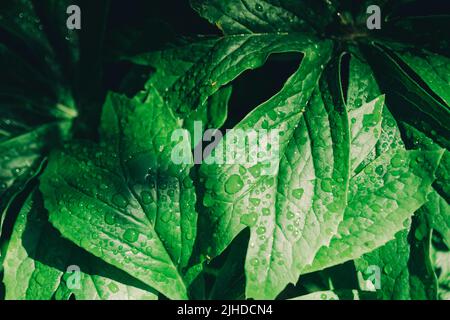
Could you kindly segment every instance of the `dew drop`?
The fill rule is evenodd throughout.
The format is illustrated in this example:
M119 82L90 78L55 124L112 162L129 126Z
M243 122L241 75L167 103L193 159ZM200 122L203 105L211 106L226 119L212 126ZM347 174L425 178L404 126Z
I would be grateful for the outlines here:
M138 241L137 240L139 236L139 232L134 229L128 229L124 232L123 237L126 241L133 243L132 242Z
M257 258L253 258L250 260L250 264L253 266L258 266L259 264L259 259Z
M384 169L382 165L378 165L380 166L377 166L375 170L376 174L381 175L379 176L383 175Z
M383 268L385 269L383 269L386 274L390 274L393 270L392 266L388 264Z
M331 192L332 191L332 187L333 183L331 179L327 178L328 179L323 179L321 183L321 187L323 191L327 192Z
M230 194L234 194L240 191L243 187L243 182L240 176L235 174L235 175L230 176L225 183L225 191Z
M260 235L264 234L266 232L266 228L262 226L260 227L258 227L256 231L257 234Z
M257 215L255 213L251 213L249 214L245 214L241 217L240 221L241 223L250 227L254 226L256 223L257 219Z
M114 225L116 221L115 220L115 215L113 213L109 212L105 214L105 220L106 224L110 225Z
M113 293L117 293L119 291L119 287L115 283L111 282L108 286L109 290Z
M141 192L141 198L144 205L148 205L152 203L153 203L153 198L150 192L146 191L142 191L144 192Z
M115 194L112 200L114 204L121 208L125 208L128 204L128 202L125 197L121 194Z
M259 206L259 205L261 201L260 199L256 198L250 198L249 200L251 204L255 206Z
M249 171L254 178L256 178L260 176L261 174L261 169L260 165L256 165L254 166L250 168L249 167Z
M292 191L292 193L293 197L299 200L302 198L304 191L304 189L302 188L298 188L300 189L296 189Z
M405 161L401 156L397 155L392 158L390 164L391 162L392 167L397 168L402 167L404 165Z

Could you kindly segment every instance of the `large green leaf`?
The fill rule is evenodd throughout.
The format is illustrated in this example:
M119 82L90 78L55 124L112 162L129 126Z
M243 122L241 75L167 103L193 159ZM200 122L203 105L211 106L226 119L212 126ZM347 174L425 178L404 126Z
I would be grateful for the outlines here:
M178 142L170 140L174 130L180 129L179 123L165 104L157 91L153 89L149 93L149 103L144 104L111 93L105 104L102 121L100 145L83 142L70 145L64 151L51 154L47 170L42 177L41 189L45 197L45 204L50 213L50 221L63 235L88 251L134 276L170 298L187 298L187 285L182 277L191 254L196 232L195 192L189 174L189 165L175 165L171 159L171 152ZM189 141L184 139L183 145L189 149Z
M343 222L340 226L341 230L347 237L340 234L331 243L329 248L322 248L323 254L330 253L330 261L335 260L340 251L344 256L354 254L354 258L359 257L361 253L367 253L393 238L394 233L409 226L409 216L425 202L427 194L430 190L429 186L433 181L433 172L441 157L442 150L438 148L423 150L436 150L436 152L420 154L420 157L428 158L433 169L427 174L420 173L421 169L417 171L420 193L420 199L411 207L410 199L403 191L398 195L398 199L393 198L386 194L385 205L380 204L384 202L365 200L358 205L358 191L354 197L355 203L350 201L345 213ZM382 278L382 291L383 297L404 299L410 297L408 283L410 279L406 270L409 257L409 245L407 241L407 231L401 231L396 236L395 240L365 256L357 263L359 271L364 271L368 264L372 263L377 265L384 272ZM385 110L381 136L372 155L376 160L364 169L364 171L353 178L350 185L363 190L376 181L372 175L367 182L371 180L368 185L363 184L364 179L359 180L358 176L368 172L375 172L386 177L385 182L389 190L388 177L391 173L389 169L382 169L377 165L383 162L383 158L390 159L391 165L395 165L395 157L389 156L390 154L409 153L408 157L413 156L412 152L403 151L403 145L395 121L387 110ZM349 102L359 99L367 100L366 95L378 90L373 76L369 67L361 63L357 58L353 58L350 63ZM345 243L350 238L348 232L351 232L351 236L362 230L365 236L361 237L358 245ZM385 188L365 190L369 197L375 197L382 196ZM372 228L380 228L379 235L389 235L384 240L378 237L372 237L368 232ZM362 206L359 210L363 215L351 215L353 205ZM387 226L397 219L396 228L386 233L389 226ZM398 203L390 209L388 203L392 199ZM389 221L381 221L383 214L388 214ZM405 216L400 214L399 209L407 211ZM400 197L404 197L402 201L408 201L402 205ZM378 204L372 209L369 204ZM402 182L400 178L399 181L391 180L395 183ZM320 251L316 259L321 259ZM424 177L426 181L421 181L420 176ZM348 218L355 220L349 223ZM342 260L350 260L349 256ZM391 172L396 175L400 172ZM412 175L412 170L407 171ZM379 244L373 245L379 240ZM372 220L371 216L376 219Z
M397 150L398 129L396 135L392 130L395 125L389 112L383 108L383 100L370 93L356 90L358 82L369 85L363 76L366 72L356 60L352 64L351 80L349 84L348 103L344 105L339 68L329 67L323 76L304 113L295 109L292 114L283 112L281 117L270 117L266 109L277 109L278 100L272 99L258 107L234 129L263 128L281 128L284 133L280 139L281 160L276 165L275 176L261 176L262 164L253 165L202 164L202 173L206 180L206 192L203 203L207 208L205 225L214 226L210 232L199 237L210 246L204 250L211 257L219 254L244 227L250 227L251 233L246 261L247 297L260 298L273 298L289 283L295 283L300 273L314 271L350 260L372 250L393 238L395 233L403 228L403 221L425 202L425 197L433 180L435 165L441 156L440 152L430 153L431 159L423 168L414 162L417 157L422 158L425 154ZM377 160L365 165L365 171L360 173L350 181L352 188L347 206L347 185L352 169L356 169L375 149ZM398 199L393 199L391 195L393 188L408 186ZM385 230L376 240L371 235L379 228ZM391 202L384 213L380 209L383 202ZM416 193L417 201L408 201L410 196ZM217 148L227 143L227 135ZM383 214L391 216L387 222L382 218ZM284 128L292 128L294 120L298 123L294 130ZM370 224L363 221L375 221L371 231ZM346 242L350 242L356 249L351 250ZM335 236L342 241L329 241ZM382 122L382 114L386 114L387 120ZM307 93L303 90L304 98L309 100ZM288 89L289 81L283 89ZM315 259L312 267L307 267Z
M430 227L439 230L448 242L448 219L449 207L445 200L436 192L431 192L427 197L427 202L417 213L418 217L413 220L413 228L408 235L409 228L396 234L396 238L378 249L363 256L355 261L357 269L364 275L370 266L374 266L380 269L380 288L376 291L379 299L436 299L436 285L433 273L430 269L429 253ZM405 133L404 137L408 145L412 147L430 151L434 150L438 151L442 149L429 138L422 133L407 124L401 123ZM444 174L439 174L445 167L447 150L445 152L435 173L438 178Z
M6 291L6 299L16 300L21 299L36 300L68 298L72 293L77 300L116 299L155 299L157 295L125 273L109 265L97 258L83 251L70 242L62 238L54 228L48 223L47 216L42 204L42 200L38 192L33 192L26 200L17 218L11 238L8 245L7 254L4 261L4 280ZM79 275L72 275L69 268L70 266L79 268ZM65 290L65 296L59 294L63 286ZM79 283L75 283L70 277L78 279Z
M245 35L226 36L219 38L203 37L191 43L178 45L164 50L136 56L131 59L134 63L154 67L156 71L147 82L146 87L155 87L161 92L164 98L175 113L184 119L183 126L193 132L193 121L202 120L205 128L218 128L222 123L223 116L214 114L214 100L223 95L229 94L229 88L224 87L245 71L261 67L270 55L276 53L303 52L307 50L311 55L315 55L314 50L319 50L323 46L328 49L330 43L322 41L314 37L297 34L251 34ZM145 91L138 96L145 101ZM220 104L226 105L226 101ZM194 145L199 141L193 141Z
M282 90L272 98L258 107L243 120L235 129L276 129L280 129L280 154L289 149L283 170L284 182L278 183L275 176L260 174L266 169L260 164L202 164L202 171L206 187L203 203L207 208L206 213L201 216L204 220L201 225L205 227L199 241L204 246L209 246L203 250L209 257L214 257L224 250L235 236L247 225L251 225L250 245L248 249L246 265L247 281L247 296L256 297L274 297L288 283L296 280L295 269L286 271L287 265L281 265L283 251L274 246L284 245L279 224L283 220L284 227L293 228L293 222L289 207L299 203L302 195L300 188L292 187L295 192L283 195L277 191L277 184L299 184L301 179L289 181L292 173L289 167L289 161L299 162L301 168L304 164L297 147L298 141L308 140L306 125L304 118L302 128L295 130L295 126L302 118L302 113L314 89L321 71L320 67L328 58L329 46L323 46L321 52L313 53L307 45L304 49L304 57L298 70L287 82ZM322 123L329 128L327 134L329 138L339 139L338 134L327 121L326 108L332 108L331 103L325 106L318 91L315 95L318 106L316 110L317 119L312 115L308 120ZM341 120L345 115L336 113L336 124L346 126L348 119ZM276 212L272 204L277 201L284 203L284 209ZM332 172L321 171L323 179L332 177ZM228 140L226 135L216 149L220 149ZM275 258L275 251L279 255L276 263L266 256ZM278 155L272 155L273 159L277 168ZM302 257L298 256L299 260L308 259L306 251ZM272 281L263 281L267 277L275 277ZM291 233L294 238L299 237L292 229ZM260 278L256 278L258 269L261 269ZM343 150L339 157L345 157L345 151ZM345 171L345 167L340 169L343 176ZM263 282L268 286L264 289L257 286L264 286ZM276 272L276 266L284 271ZM336 200L336 206L339 207L340 200ZM333 152L332 148L322 152ZM319 132L312 133L320 136ZM295 131L295 138L291 138ZM313 184L307 188L314 188ZM216 156L214 150L212 157Z

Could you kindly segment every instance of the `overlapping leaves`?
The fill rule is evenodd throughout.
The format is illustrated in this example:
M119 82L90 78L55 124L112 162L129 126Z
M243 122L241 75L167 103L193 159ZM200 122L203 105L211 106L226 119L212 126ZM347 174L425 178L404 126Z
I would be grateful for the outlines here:
M134 99L110 93L104 105L100 128L100 142L75 141L52 153L40 181L41 200L38 190L28 198L17 219L5 260L5 282L8 298L68 298L72 293L77 299L108 298L156 298L156 292L173 299L195 297L210 267L201 268L213 258L220 259L228 248L227 260L217 273L216 283L210 293L199 295L225 298L217 289L224 281L223 271L230 265L240 284L229 290L233 297L273 299L302 276L353 260L362 277L359 289L367 290L366 274L368 266L375 265L382 269L381 289L374 296L384 299L433 299L439 297L432 262L440 268L439 284L449 282L444 252L434 252L434 261L429 258L433 229L441 238L444 247L449 245L448 141L449 97L448 49L446 41L429 41L426 50L409 47L406 43L424 42L423 35L412 36L407 31L427 19L397 18L389 1L376 1L388 14L384 31L370 35L364 28L366 1L355 7L348 1L191 0L192 7L224 32L224 37L200 37L164 50L137 55L129 60L156 69L141 92ZM245 71L261 67L272 53L301 53L298 70L289 77L278 93L252 110L234 129L276 130L280 132L278 154L267 153L260 163L222 164L211 163L219 149L234 138L226 135L200 168L172 163L171 154L177 143L171 139L173 132L193 133L194 121L201 120L209 128L221 127L234 105L228 106L233 81ZM6 132L0 147L9 150L9 145L31 136L36 142L21 160L34 172L41 162L35 154L48 149L42 138L67 125L59 121L22 136ZM73 105L64 88L43 96L52 98L49 118ZM316 292L298 299L365 298L366 294L349 290ZM83 272L82 290L67 288L65 270L69 264L80 264ZM21 188L24 180L15 179L17 152L8 154L8 171L4 175L8 191L15 195L14 182ZM68 48L64 53L62 70L50 70L57 74L67 72L78 55ZM239 251L232 243L245 229L251 233L247 244L239 237ZM40 50L49 50L53 35L48 39L37 37ZM183 150L191 150L198 142L186 138L182 143ZM52 9L57 4L49 0L45 5L32 7L37 10ZM19 38L26 35L27 22L15 33ZM1 52L4 57L11 56L10 49L4 45ZM19 102L13 99L4 118L14 115L9 108ZM435 20L442 25L450 22L444 15ZM20 63L22 72L33 72L32 68ZM44 105L36 97L28 95L35 105ZM9 121L11 132L22 126ZM271 163L275 169L268 174L266 163ZM19 269L23 281L16 285ZM52 251L41 243L52 242ZM267 141L257 141L270 149Z

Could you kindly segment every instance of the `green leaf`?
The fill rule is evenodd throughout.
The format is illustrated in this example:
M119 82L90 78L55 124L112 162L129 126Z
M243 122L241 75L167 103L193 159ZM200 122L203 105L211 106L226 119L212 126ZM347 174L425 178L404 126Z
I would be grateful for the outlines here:
M444 102L437 97L419 82L415 78L408 68L408 67L401 63L395 54L391 49L399 51L399 46L395 44L389 43L390 49L377 45L371 48L366 47L364 51L378 76L383 89L386 93L391 95L391 99L399 99L407 102L409 107L414 109L410 111L420 112L430 118L434 125L435 129L443 132L450 130L449 122L445 120L450 119L450 107ZM404 110L398 110L398 113L405 113ZM400 107L398 101L396 108Z
M412 220L412 226L410 234L411 252L408 267L410 275L410 284L411 288L410 292L412 300L437 300L437 280L433 268L431 258L431 241L432 229L428 220L428 216L432 213L428 211L429 207L425 205L416 212Z
M431 138L424 133L417 129L406 123L401 123L404 130L405 141L407 140L411 148L429 151L442 149L441 145L436 142ZM436 173L436 180L434 186L435 188L442 197L448 201L450 200L450 152L445 148L444 153Z
M154 67L156 71L147 82L146 87L155 87L161 92L164 98L177 115L184 119L183 126L193 133L193 121L202 120L207 128L218 128L212 125L219 121L215 120L214 110L211 106L218 95L224 95L227 101L229 92L220 93L221 88L227 85L245 71L251 69L255 69L262 66L270 55L274 53L301 52L307 51L314 55L313 50L328 50L330 42L323 42L313 37L300 34L252 34L246 35L227 36L220 38L203 37L196 41L163 50L137 56L131 60L135 63ZM146 95L145 91L138 96L145 101ZM197 141L192 141L195 146Z
M311 272L354 259L383 245L394 238L395 234L404 228L403 222L409 218L412 214L426 202L426 196L431 190L431 185L434 179L434 174L443 152L402 151L398 151L393 154L388 153L381 156L374 161L350 181L350 189L349 202L344 214L344 220L339 226L338 233L333 239L328 247L324 247L318 252L312 265L306 270Z
M183 279L183 271L190 257L196 233L195 193L189 174L190 165L175 165L170 156L177 143L171 140L172 132L179 129L185 139L187 134L165 104L157 91L149 90L149 103L144 104L113 94L109 95L104 107L101 131L101 141L99 145L83 142L70 145L63 152L53 153L50 158L48 167L41 179L41 189L45 197L45 204L50 213L50 221L63 235L83 248L113 265L122 269L170 298L177 299L187 298L187 285ZM189 149L189 140L181 140L181 146Z
M369 276L373 276L374 269L369 269L370 266L379 268L381 279L374 279L380 282L380 290L377 291L377 298L382 299L410 299L410 293L408 265L408 261L410 252L407 238L409 233L406 229L410 224L409 217L404 223L405 230L400 231L395 235L395 239L390 241L383 246L355 260L355 265L357 270L361 275L364 281L360 285L362 289L366 289L375 290L373 282L367 285L368 280L364 278L366 273ZM364 61L360 61L355 55L350 62L350 72L349 95L348 100L352 100L363 99L364 102L368 94L373 96L379 94L379 90L375 79L369 66ZM384 153L404 148L396 122L386 107L383 109L383 116L382 129L380 139L377 143L375 148L360 167L358 172L365 168L367 164Z
M149 291L149 288L135 280L125 273L109 265L78 248L70 242L61 238L57 231L48 223L47 217L39 192L32 192L25 202L17 218L9 244L4 262L4 280L7 300L48 300L54 298L58 299L60 288L64 287L66 291L66 298L72 294L79 300L114 299L154 299L158 296ZM79 268L79 275L75 275L68 272L70 266ZM66 281L74 285L73 289L68 289ZM72 278L80 277L77 285Z
M390 300L406 300L410 299L410 292L408 264L410 253L410 247L408 241L408 230L404 229L395 235L395 239L390 241L383 246L371 252L364 255L355 261L356 269L361 273L364 281L371 281L364 276L373 276L372 272L376 272L378 267L380 279L373 279L379 282L379 289L376 293L377 299ZM369 287L364 282L364 286L372 291L376 291L373 287L377 283L371 283ZM404 223L410 225L410 218Z
M361 52L357 48L352 48L351 53L349 67L349 80L347 94L347 106L349 110L354 110L363 104L367 104L372 101L381 96L381 93L375 77L371 68L363 57ZM354 174L359 172L372 161L376 158L385 153L404 148L397 122L389 110L387 104L382 108L381 131L374 147L364 160L354 172ZM376 136L374 135L367 140L368 144L372 145ZM376 112L373 118L378 119ZM376 125L375 129L380 129ZM353 148L357 147L353 144Z
M24 189L28 181L36 175L40 168L45 156L51 147L59 144L62 137L66 135L70 125L67 121L59 123L51 123L37 128L29 132L6 140L0 141L0 153L2 156L0 159L0 196L1 200L0 207L0 236L1 234L3 223L6 216L6 212L9 206L18 193Z
M331 2L310 0L290 1L262 0L231 0L227 1L213 0L191 0L192 7L203 17L207 19L214 24L226 34L261 33L300 32L315 32L322 31L332 20L335 13L335 9Z
M433 186L434 186L435 191L428 195L428 201L422 209L426 212L426 218L428 219L430 226L441 234L446 245L450 247L450 206L448 202L450 198L450 173L450 154L446 148L436 171L436 180ZM404 136L412 148L430 151L443 149L435 142L424 133L405 123L401 123L405 132Z
M358 167L367 157L375 147L381 135L382 119L382 112L384 105L384 96L381 96L372 101L352 110L349 110L348 115L350 121L351 139L351 171L354 172Z
M381 279L382 285L381 291L378 292L380 298L389 299L405 299L410 297L410 293L409 278L413 277L408 270L408 263L410 256L409 244L407 241L408 231L401 231L396 235L396 239L391 241L384 246L368 254L364 255L361 259L357 260L357 267L362 272L366 271L367 263L379 266L381 270L387 270L383 275ZM369 160L375 158L391 149L403 148L403 143L400 138L399 131L392 116L386 109L383 113L383 128L380 140L377 144L372 156L369 156ZM352 59L351 64L356 71L358 80L355 84L354 88L359 89L362 95L373 92L373 88L377 87L375 80L370 69L367 65L360 63L356 59ZM406 124L402 123L402 127L406 129L407 140L413 141L412 145L414 148L421 147L422 150L441 150L441 148L430 139L425 139L423 134ZM445 176L446 151L445 152L436 171L436 177ZM433 210L437 216L437 220L442 221L439 212L445 212L445 207L444 202L440 201L442 210ZM349 92L349 100L351 91L357 92L357 90L352 90L352 77L350 77ZM441 184L445 185L445 178L444 178ZM426 206L430 205L433 202L429 201ZM434 194L428 195L428 200ZM435 187L440 178L435 183ZM374 94L377 94L377 88Z
M397 148L398 130L389 112L383 108L384 100L380 98L370 101L366 92L360 97L356 88L358 81L368 85L363 76L366 71L356 59L352 66L347 108L332 110L334 106L344 105L340 77L341 71L329 67L323 76L304 113L287 114L272 124L270 114L264 113L265 108L273 107L270 100L253 111L235 129L259 128L259 123L264 124L264 128L283 128L286 121L288 129L292 120L299 123L292 133L282 135L280 142L281 161L278 165L275 179L271 176L260 176L262 168L261 164L247 168L245 164L237 165L226 165L203 164L201 171L206 180L206 192L203 203L208 209L205 216L208 220L204 225L214 226L210 233L199 237L210 246L204 250L210 258L221 252L244 227L250 226L251 234L246 261L247 297L273 298L289 283L294 283L305 268L307 272L321 269L350 260L376 248L394 237L395 233L403 228L403 221L412 215L425 201L434 173L433 161L442 156L440 152L431 154L430 168L423 171L415 165L417 173L412 174L407 165L419 155L402 151L394 152ZM348 236L347 242L358 243L354 252L346 252L341 257L325 258L320 257L337 231L339 237ZM365 173L361 173L350 181L352 189L348 206L346 200L351 158L355 164L353 170L373 151L378 159L365 166ZM379 240L371 242L368 235L372 230L361 230L361 235L355 231L365 228L370 218L383 225L373 227L385 229ZM414 180L410 190L399 199L391 199L392 188L408 184ZM383 202L392 202L385 214L392 214L393 221L378 220L382 214L378 214ZM363 146L357 135L362 131L366 132L367 146ZM354 131L345 138L345 130L353 123ZM369 211L366 217L355 218L360 211ZM406 201L417 191L417 201ZM346 109L353 115L353 121L348 119ZM373 189L376 195L371 195L364 187ZM217 148L227 143L227 135ZM388 122L383 121L381 114L386 114ZM317 262L317 251L322 262ZM330 133L325 134L325 128L329 128ZM344 207L345 211L349 220L345 221ZM312 267L308 267L316 256ZM260 114L261 118L252 119ZM299 175L298 182L294 175Z
M379 299L436 299L436 285L430 265L429 251L430 229L432 228L443 234L444 241L448 241L449 216L450 212L448 204L437 192L434 191L428 194L426 204L417 212L413 222L413 228L408 236L408 229L397 233L396 238L380 248L363 256L355 261L357 269L364 274L369 265L376 266L382 270L381 279L381 289L376 291ZM408 145L416 149L432 151L438 151L443 150L423 133L405 123L401 123L404 133L404 137ZM445 151L436 172L438 178L445 162L445 155L449 152Z
M246 295L253 298L274 297L290 282L295 282L299 275L297 264L291 266L287 259L295 259L290 256L283 257L284 252L278 248L290 242L300 245L299 235L293 232L294 216L290 216L294 206L300 205L301 191L298 186L305 177L291 180L292 173L290 161L300 168L306 165L313 166L309 158L300 158L300 148L307 148L308 133L305 121L317 122L329 129L325 136L339 140L338 131L329 124L325 108L332 108L331 103L324 105L320 94L316 91L315 98L317 107L307 120L301 117L318 80L321 70L320 66L328 60L329 47L324 45L319 52L312 52L306 45L304 57L298 70L287 82L279 93L252 111L235 129L249 130L276 129L280 130L279 152L287 154L283 158L284 165L280 170L281 179L271 174L264 176L263 172L266 168L259 163L229 164L210 164L206 161L201 167L201 173L205 180L206 189L203 203L207 208L206 213L201 215L204 234L199 235L199 243L208 246L202 251L211 258L222 252L239 232L247 226L251 226L250 244L247 252L246 267L247 280ZM347 118L342 122L343 115L336 112L335 124L347 126ZM299 264L310 258L308 251L295 257ZM273 161L278 172L278 155L269 155L265 160ZM332 172L320 171L321 177L327 182L332 176ZM311 182L304 193L309 197L316 184ZM215 149L219 151L229 139L227 134ZM289 226L291 239L284 238L282 233ZM333 153L332 145L323 151L317 148L316 152ZM336 176L345 171L344 167L336 170ZM310 135L321 136L320 132L313 131ZM297 192L282 194L283 189L287 192L292 189ZM274 206L275 202L281 202L279 209ZM338 155L345 158L345 150ZM295 129L298 122L303 124ZM336 200L337 208L341 200ZM280 264L284 259L286 264ZM312 209L308 206L305 211ZM305 140L303 144L298 142Z
M428 201L423 208L426 213L426 217L429 221L432 228L437 231L442 235L444 243L450 248L450 206L447 201L440 196L437 192L433 192L428 195Z
M437 297L437 285L435 275L432 269L430 255L431 227L426 218L433 213L429 209L429 202L416 212L413 218L411 230L404 230L396 234L395 239L378 249L370 253L366 254L355 262L357 269L364 274L369 270L369 266L379 268L380 272L380 286L377 295L378 299L389 300L405 300L409 299L418 300L435 300Z
M400 51L395 53L424 81L429 88L445 102L447 106L450 106L450 59L441 55L425 51L412 52L410 51Z

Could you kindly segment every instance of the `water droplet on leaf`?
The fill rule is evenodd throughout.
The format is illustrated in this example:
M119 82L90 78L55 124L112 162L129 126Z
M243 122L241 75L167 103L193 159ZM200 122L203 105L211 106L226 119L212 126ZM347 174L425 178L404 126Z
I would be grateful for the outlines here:
M225 183L225 191L230 194L234 194L240 191L243 187L243 182L240 176L235 174L235 175L230 176Z

